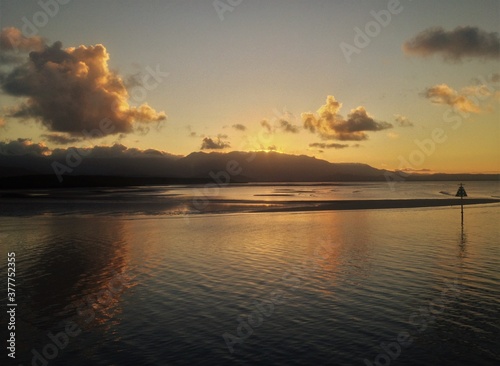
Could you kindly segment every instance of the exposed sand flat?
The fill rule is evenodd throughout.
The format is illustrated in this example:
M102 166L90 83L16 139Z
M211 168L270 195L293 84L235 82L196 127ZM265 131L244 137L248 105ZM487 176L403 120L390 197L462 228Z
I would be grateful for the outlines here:
M461 204L460 199L403 199L381 200L347 200L325 201L277 202L273 202L273 204L282 204L278 207L272 207L256 210L256 212L274 212L297 211L311 211L334 210L380 209L401 208L429 207L448 206L458 206ZM463 199L463 205L499 203L500 199L488 198L478 198L474 199Z

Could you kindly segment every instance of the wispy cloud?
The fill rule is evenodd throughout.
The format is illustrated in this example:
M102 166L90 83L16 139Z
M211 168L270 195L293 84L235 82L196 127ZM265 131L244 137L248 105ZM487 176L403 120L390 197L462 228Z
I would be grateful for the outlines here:
M396 124L400 127L413 127L414 125L407 117L399 114L396 114L394 115Z
M26 52L33 51L42 51L45 47L45 42L41 37L37 36L29 37L25 37L20 30L14 27L9 27L1 29L3 30L0 33L0 50L5 51L11 51L18 52L22 51Z
M64 145L81 141L82 139L77 137L73 137L61 134L52 133L50 134L43 134L40 136L49 142L59 145Z
M304 128L319 135L322 139L347 140L359 141L368 139L367 131L378 131L394 127L391 123L375 121L367 112L364 107L360 106L352 110L345 118L338 113L342 106L333 96L328 96L325 104L319 108L316 114L309 112L301 115L304 124Z
M500 57L500 39L497 32L487 32L476 27L467 26L463 27L458 27L451 31L447 31L440 27L435 27L427 29L418 34L412 39L403 44L403 49L406 54L425 57L436 54L441 55L445 61L459 61L465 58L472 58L491 59L498 60Z
M247 130L247 127L245 125L241 124L235 124L231 126L233 127L233 128L239 131L243 131Z
M349 145L348 144L330 143L311 143L310 142L309 147L324 149L341 149L349 147Z
M426 89L422 94L426 98L430 99L432 103L451 106L463 112L480 113L481 109L479 105L477 96L487 96L492 93L483 85L475 86L471 86L464 88L459 92L445 84L441 84Z
M270 124L267 120L262 120L260 123L260 125L264 128L269 132L271 132L272 128Z

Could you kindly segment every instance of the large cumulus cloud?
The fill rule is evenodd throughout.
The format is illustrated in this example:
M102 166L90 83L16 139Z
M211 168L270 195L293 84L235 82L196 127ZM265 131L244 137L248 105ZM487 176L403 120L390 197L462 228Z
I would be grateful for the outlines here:
M123 80L108 67L109 54L103 45L71 47L64 49L59 41L49 46L41 43L41 39L27 38L18 34L10 27L2 31L0 37L0 48L7 53L15 51L12 44L16 45L18 51L31 51L26 62L15 65L9 72L0 74L1 89L8 95L26 98L23 102L9 109L5 117L25 118L34 118L42 123L49 131L66 133L75 136L81 136L84 131L102 130L102 121L106 121L107 130L102 132L115 134L132 132L136 123L158 122L166 119L166 113L156 111L146 103L134 108L128 104L129 95ZM16 35L18 41L12 42L12 34Z
M309 112L301 115L304 124L304 128L311 132L316 133L324 140L340 140L345 141L350 140L357 141L368 139L367 131L378 131L394 127L390 123L374 120L367 112L364 107L360 106L352 110L345 118L338 113L342 106L342 104L336 100L334 96L328 96L325 104L318 109L316 114Z

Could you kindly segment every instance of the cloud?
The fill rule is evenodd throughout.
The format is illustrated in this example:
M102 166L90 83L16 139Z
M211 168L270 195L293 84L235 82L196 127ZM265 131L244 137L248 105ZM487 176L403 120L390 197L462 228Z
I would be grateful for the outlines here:
M489 92L486 86L476 86L463 88L460 93L445 84L441 84L426 89L422 94L426 98L430 99L432 103L437 104L449 105L463 112L481 113L481 110L477 102L478 102L477 96L487 96Z
M240 131L244 131L248 128L242 124L235 124L231 126L233 127L233 128Z
M0 129L5 128L6 124L6 120L4 118L0 117Z
M264 128L269 132L271 132L272 128L270 124L267 120L262 120L260 123L260 125Z
M33 143L31 139L25 138L19 138L16 140L0 141L0 154L6 156L20 156L27 155L42 156L46 156L50 154L50 150L45 144L41 143Z
M26 52L31 51L41 51L45 47L45 43L43 39L39 36L29 37L25 37L19 29L12 27L2 28L2 30L0 33L0 51L12 51L17 52L22 51Z
M202 150L213 150L224 149L230 147L230 145L228 142L222 141L220 137L217 138L217 141L214 141L212 138L206 137L202 139L202 144L200 148Z
M8 95L27 98L24 102L14 107L7 116L25 119L34 118L42 123L51 132L64 132L75 136L87 131L97 130L107 134L130 133L138 123L160 122L167 118L165 113L156 111L146 103L135 107L128 105L129 95L122 78L108 68L109 54L103 45L71 47L63 50L61 42L56 42L50 46L44 45L43 49L30 52L27 62L17 66L0 78L1 89ZM41 40L24 37L18 44L24 47L35 47ZM108 130L102 130L101 121L111 121ZM3 30L2 35L4 39L8 37ZM12 33L11 27L7 33Z
M399 114L395 114L394 117L395 117L395 121L398 125L400 127L413 127L414 125L407 117Z
M81 141L82 139L78 137L73 137L61 134L57 134L54 133L50 134L42 134L41 137L54 144L60 145L64 145Z
M428 173L433 171L430 169L425 168L421 169L405 168L404 168L399 171L414 173Z
M325 143L311 143L310 142L309 147L312 147L324 149L331 149L329 148L340 149L345 148L349 146L348 144L330 143L329 144Z
M299 131L299 127L292 124L286 120L282 119L280 119L279 122L279 127L285 132L294 133L298 133Z
M403 49L406 54L425 57L435 54L440 54L445 61L459 61L465 58L469 58L492 59L496 60L500 59L500 39L497 32L487 32L476 27L466 26L464 27L458 27L451 31L446 31L441 27L435 27L424 30L412 39L403 44Z
M342 106L333 96L328 96L325 104L318 109L317 114L309 112L301 115L304 124L304 128L313 133L317 133L321 138L326 140L330 139L347 141L348 140L358 141L368 139L367 131L378 131L394 127L392 124L385 122L377 122L367 113L364 107L360 106L353 110L348 114L346 119L338 113Z

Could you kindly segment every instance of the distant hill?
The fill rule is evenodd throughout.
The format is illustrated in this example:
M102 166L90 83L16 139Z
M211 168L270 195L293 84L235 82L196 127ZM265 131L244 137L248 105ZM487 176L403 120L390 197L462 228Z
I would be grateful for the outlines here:
M500 180L499 174L406 174L377 169L365 164L355 163L331 163L324 160L302 155L292 155L273 152L235 152L225 153L194 152L184 157L170 155L122 156L90 156L82 158L79 164L74 164L70 173L62 175L63 184L59 183L52 167L52 163L67 164L66 160L40 156L10 156L0 155L0 187L4 188L22 185L36 186L38 181L40 186L49 186L122 185L173 184L181 182L185 184L212 181L227 182L229 177L231 182L302 182L357 181L384 181L388 179L416 181L445 180L469 181L474 180ZM31 180L31 184L21 182Z

